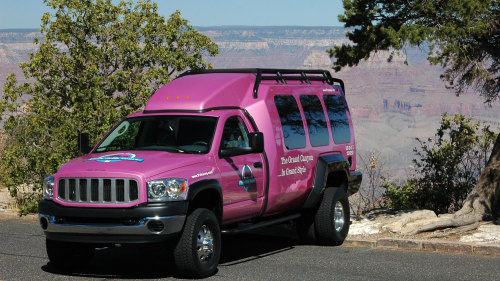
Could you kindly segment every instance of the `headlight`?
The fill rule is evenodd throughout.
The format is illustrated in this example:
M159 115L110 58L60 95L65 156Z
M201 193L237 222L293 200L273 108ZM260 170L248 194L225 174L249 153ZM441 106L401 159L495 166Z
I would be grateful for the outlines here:
M188 189L188 185L187 180L178 178L166 178L154 180L147 182L148 197L148 201L152 202L169 201L185 200L187 197Z
M54 177L52 176L50 176L44 179L44 190L43 195L44 193L44 199L52 200L53 198L54 181Z

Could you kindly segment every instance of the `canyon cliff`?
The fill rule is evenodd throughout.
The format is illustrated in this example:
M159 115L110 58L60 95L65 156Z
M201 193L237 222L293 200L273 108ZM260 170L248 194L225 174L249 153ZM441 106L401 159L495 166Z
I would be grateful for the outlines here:
M338 73L331 72L333 76L343 79L346 85L346 95L355 124L355 131L358 153L365 154L375 150L380 152L387 171L394 177L404 176L414 156L412 149L417 145L416 137L423 139L433 136L438 125L442 113L473 115L475 120L487 122L494 128L500 127L500 103L498 102L491 107L482 103L482 99L472 91L460 97L456 97L453 90L446 88L444 82L439 78L443 70L439 67L429 65L426 59L426 50L412 48L401 54L396 54L389 64L388 60L389 52L380 52L355 67L344 69ZM249 68L253 67L274 68L331 69L332 60L325 51L329 48L349 41L344 36L346 29L339 27L271 27L224 26L220 27L196 27L200 32L208 36L219 45L220 56L206 59L217 68ZM29 59L29 53L37 50L32 40L43 37L35 30L0 30L0 84L5 83L5 76L9 73L15 73L20 81L25 81L18 64Z

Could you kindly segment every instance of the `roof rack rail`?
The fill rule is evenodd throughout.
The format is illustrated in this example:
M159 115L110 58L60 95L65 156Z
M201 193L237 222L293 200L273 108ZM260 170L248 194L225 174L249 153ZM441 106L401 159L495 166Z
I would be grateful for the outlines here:
M292 80L304 82L310 85L310 81L322 81L332 85L337 82L341 87L345 96L345 89L343 81L340 79L332 77L329 71L325 70L312 70L290 69L278 69L256 68L237 68L235 69L216 69L194 70L188 70L178 76L178 78L184 76L197 74L216 73L252 73L256 74L256 78L252 96L257 99L257 94L258 88L262 80L274 80L283 84L287 84L287 81L292 81Z

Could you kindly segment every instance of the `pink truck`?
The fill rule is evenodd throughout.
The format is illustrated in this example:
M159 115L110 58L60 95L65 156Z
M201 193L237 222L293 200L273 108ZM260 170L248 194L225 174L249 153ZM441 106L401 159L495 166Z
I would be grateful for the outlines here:
M356 150L351 116L345 100L343 82L323 70L257 69L223 69L216 70L188 71L158 90L149 100L143 111L128 116L120 122L93 148L89 146L88 134L79 134L79 150L86 155L70 161L45 180L44 199L39 204L39 219L46 236L47 253L51 263L58 267L77 266L89 262L97 247L135 243L171 243L176 267L183 276L206 277L216 272L221 252L221 234L239 232L288 221L295 221L299 236L308 241L326 245L341 245L348 232L350 221L348 196L358 191L363 176L356 168Z

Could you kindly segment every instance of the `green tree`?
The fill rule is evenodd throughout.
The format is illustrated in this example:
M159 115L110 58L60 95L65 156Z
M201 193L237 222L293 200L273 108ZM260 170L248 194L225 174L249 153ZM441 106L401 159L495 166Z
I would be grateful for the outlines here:
M431 63L442 65L445 69L442 78L460 94L471 87L479 91L488 103L496 102L500 92L500 30L500 2L496 0L472 0L468 1L454 0L429 1L413 0L343 0L345 13L339 16L339 20L345 23L345 27L352 28L347 34L351 42L328 50L331 56L335 56L334 70L339 71L342 67L357 65L361 60L369 58L372 53L381 50L402 51L408 46L430 46L428 57ZM453 219L420 229L424 230L441 227L466 225L496 214L500 208L500 137L498 137L489 160L476 185L465 200L463 208L454 214Z
M217 45L208 38L193 29L177 10L167 20L158 14L156 4L148 1L114 3L110 0L53 0L44 2L55 12L43 14L41 21L41 31L44 36L43 40L35 40L38 50L30 55L30 61L20 64L27 82L18 84L15 74L9 74L3 88L3 98L0 102L0 114L5 122L6 145L0 156L0 183L8 187L12 195L16 196L18 187L23 183L31 186L36 190L41 189L43 178L55 172L61 164L77 156L76 143L76 131L91 132L92 141L97 141L114 124L121 118L142 108L153 92L185 69L203 69L211 66L203 59L204 55L218 55Z
M439 214L458 211L462 207L467 195L477 183L480 173L486 164L485 160L491 151L497 134L490 130L488 125L472 121L472 117L466 117L459 114L449 117L445 112L441 119L440 125L434 137L426 140L417 139L421 147L413 149L417 157L414 161L416 172L403 186L396 186L392 184L386 184L386 196L393 207L406 208L430 209Z

